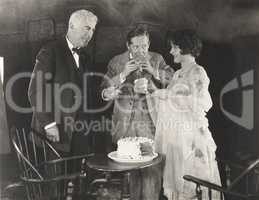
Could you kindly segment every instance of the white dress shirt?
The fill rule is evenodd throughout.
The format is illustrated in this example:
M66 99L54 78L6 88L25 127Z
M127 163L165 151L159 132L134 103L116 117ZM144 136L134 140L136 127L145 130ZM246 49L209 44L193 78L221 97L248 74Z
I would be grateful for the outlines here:
M79 69L79 56L76 52L72 50L74 48L72 43L71 43L67 37L66 36L66 40L69 48L73 56L77 66Z

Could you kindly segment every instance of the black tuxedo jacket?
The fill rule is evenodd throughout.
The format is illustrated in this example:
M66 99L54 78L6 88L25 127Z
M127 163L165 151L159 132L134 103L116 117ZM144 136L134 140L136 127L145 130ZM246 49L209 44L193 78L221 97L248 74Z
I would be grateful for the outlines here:
M91 89L91 82L86 82L87 78L83 79L83 72L78 69L72 54L64 37L58 40L52 42L43 47L39 52L37 56L29 87L28 94L29 100L33 109L33 113L31 126L35 130L44 134L45 132L44 127L52 122L56 122L58 125L60 133L60 142L56 147L63 151L70 151L70 144L74 127L74 122L77 120L78 112L84 113L82 102L86 103L91 106L91 100L95 97L91 96L96 92ZM84 54L84 72L91 72L92 66L90 57Z

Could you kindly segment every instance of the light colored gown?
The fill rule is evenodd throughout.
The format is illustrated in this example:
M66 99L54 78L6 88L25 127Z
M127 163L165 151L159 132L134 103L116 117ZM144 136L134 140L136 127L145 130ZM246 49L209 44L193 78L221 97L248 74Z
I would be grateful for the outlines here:
M165 193L169 200L175 200L190 199L195 196L195 184L190 182L184 181L183 176L186 174L198 177L220 185L220 179L215 156L216 147L208 127L208 122L206 116L206 112L211 108L212 104L211 98L208 91L209 79L204 69L193 61L190 65L179 70L175 73L170 84L166 90L159 90L154 93L156 101L156 106L157 112L155 142L157 152L164 154L166 158L163 174L163 185ZM196 148L202 152L201 158L195 154ZM219 194L213 194L213 199L219 199ZM204 199L209 199L206 197L207 191L203 191Z

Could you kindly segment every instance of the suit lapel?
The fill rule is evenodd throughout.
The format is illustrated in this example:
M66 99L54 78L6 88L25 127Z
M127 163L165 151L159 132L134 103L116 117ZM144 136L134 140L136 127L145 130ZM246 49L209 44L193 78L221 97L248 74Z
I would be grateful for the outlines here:
M75 70L77 66L76 67L76 63L72 54L68 46L67 42L65 38L62 38L61 43L60 41L61 48L63 52L62 53L65 59L65 61L68 67L69 66L70 66L74 68Z
M75 61L75 60L69 48L65 37L61 40L60 44L62 51L63 59L64 57L65 66L63 66L67 68L69 73L72 73L72 81L79 83L78 77L79 78L83 77L82 76L80 73Z
M83 72L94 72L94 69L92 67L92 60L89 54L86 49L81 50L83 51L81 57L82 62L83 66L82 65Z

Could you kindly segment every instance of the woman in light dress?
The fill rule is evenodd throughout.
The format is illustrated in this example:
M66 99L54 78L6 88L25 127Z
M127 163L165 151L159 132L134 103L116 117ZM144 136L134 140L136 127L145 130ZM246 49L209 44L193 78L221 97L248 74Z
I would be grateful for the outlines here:
M208 89L209 83L209 79L203 67L198 65L195 61L195 57L199 55L201 48L201 43L195 33L189 30L174 32L170 38L171 49L170 53L174 56L174 63L181 63L181 68L175 73L167 89L156 91L153 95L156 100L156 106L157 110L155 142L157 152L162 153L166 157L163 175L163 182L164 192L169 200L195 199L195 191L196 185L190 182L184 181L183 176L186 174L195 176L220 185L220 179L215 156L216 147L208 127L208 122L206 116L207 111L212 107L212 101ZM208 200L207 192L203 188L203 199ZM219 194L213 192L213 199L219 199Z

